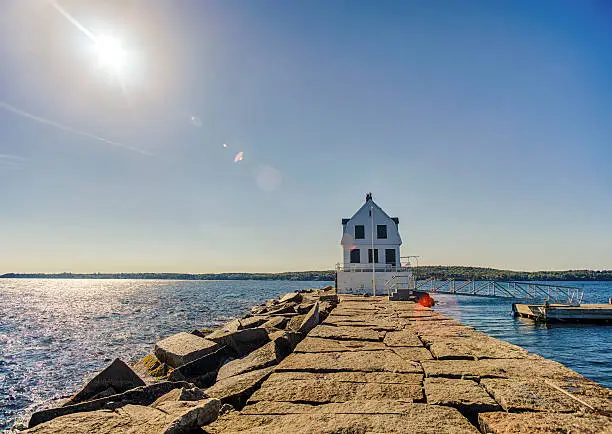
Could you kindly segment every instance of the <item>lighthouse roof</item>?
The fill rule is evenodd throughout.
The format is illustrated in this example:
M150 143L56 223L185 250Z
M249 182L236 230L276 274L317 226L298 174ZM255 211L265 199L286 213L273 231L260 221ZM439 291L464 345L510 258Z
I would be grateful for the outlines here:
M399 222L399 217L391 217L377 204L373 201L372 194L368 193L366 196L366 200L364 204L355 212L351 218L342 218L342 225L344 226L351 220L361 213L364 208L369 210L371 206L376 209L386 217L394 221L398 226Z

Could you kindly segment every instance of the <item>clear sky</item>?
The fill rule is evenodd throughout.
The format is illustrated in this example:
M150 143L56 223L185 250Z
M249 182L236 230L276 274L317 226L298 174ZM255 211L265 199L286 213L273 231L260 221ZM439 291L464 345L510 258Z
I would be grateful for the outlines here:
M341 218L351 216L362 204L366 191L392 216L399 216L404 255L419 254L422 264L472 265L516 269L612 268L612 7L608 1L319 1L3 0L0 4L0 272L118 271L203 272L329 269L341 258Z

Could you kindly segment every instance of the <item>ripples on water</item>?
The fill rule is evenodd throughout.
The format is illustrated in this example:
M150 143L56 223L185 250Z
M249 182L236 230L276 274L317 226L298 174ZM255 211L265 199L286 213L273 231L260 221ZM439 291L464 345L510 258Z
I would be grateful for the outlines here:
M586 377L612 388L612 325L551 325L535 324L530 320L512 317L511 301L506 300L481 297L455 296L438 294L433 296L437 302L435 309L492 336L520 346L531 352L562 363ZM562 282L563 285L583 287L585 291L584 303L607 303L612 296L612 282Z
M247 281L186 281L35 279L0 279L0 431L12 426L16 418L23 419L25 409L33 410L43 402L68 396L83 384L84 377L91 376L117 357L132 362L152 351L154 343L167 336L180 331L211 328L231 318L244 315L253 306L283 293L310 287L323 287L329 282Z

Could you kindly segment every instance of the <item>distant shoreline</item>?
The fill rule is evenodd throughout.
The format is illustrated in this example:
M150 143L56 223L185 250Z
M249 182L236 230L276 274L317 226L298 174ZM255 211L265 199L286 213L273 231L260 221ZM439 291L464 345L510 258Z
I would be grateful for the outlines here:
M335 277L335 270L322 270L318 271L304 271L273 273L212 273L202 274L180 273L41 273L8 273L0 275L0 278L70 279L137 279L160 280L263 280L324 281L333 281ZM503 270L489 268L454 266L422 266L414 269L417 279L437 278L435 279L478 280L520 281L612 281L612 270L577 270L555 271L538 271L534 272Z

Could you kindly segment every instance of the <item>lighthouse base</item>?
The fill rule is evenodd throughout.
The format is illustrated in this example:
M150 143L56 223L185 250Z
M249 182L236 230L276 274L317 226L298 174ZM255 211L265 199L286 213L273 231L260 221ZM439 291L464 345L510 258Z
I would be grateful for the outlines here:
M339 293L366 293L373 294L374 285L373 284L373 276L372 272L337 271L336 280L337 289ZM389 289L387 284L393 277L400 276L410 277L410 273L392 272L374 272L376 295L389 295Z

